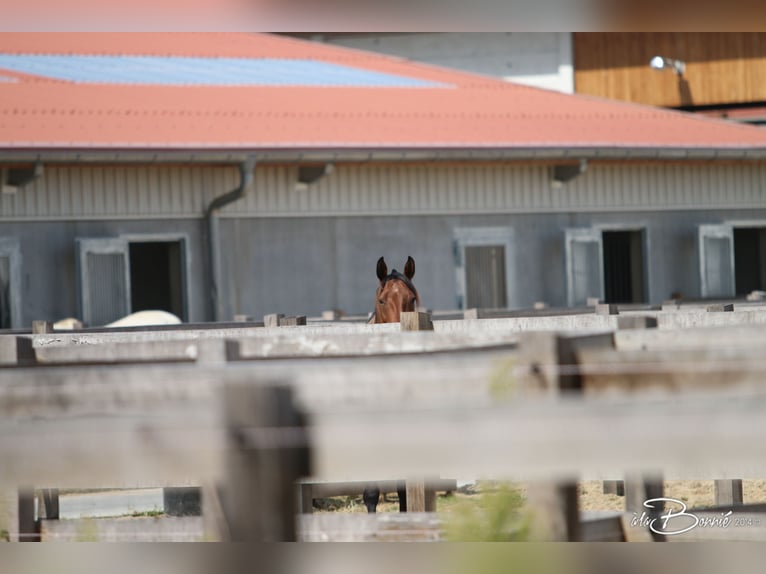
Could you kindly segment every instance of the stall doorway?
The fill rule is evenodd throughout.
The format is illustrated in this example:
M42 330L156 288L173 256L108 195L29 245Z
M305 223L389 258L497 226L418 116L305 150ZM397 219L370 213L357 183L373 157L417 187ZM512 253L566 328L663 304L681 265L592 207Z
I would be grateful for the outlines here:
M702 298L728 298L747 295L753 291L766 291L766 226L749 224L702 224L699 228L700 281Z
M605 230L597 228L575 228L566 230L567 299L570 306L586 306L588 299L594 298L609 303L645 303L648 295L647 285L645 244L646 240L644 229L635 229Z
M80 312L84 322L90 326L98 326L110 323L128 314L144 310L162 310L172 313L184 321L188 320L186 252L186 239L131 236L130 237L77 239L79 254L78 262L79 272Z
M603 243L604 286L605 302L610 303L645 303L644 248L643 232L639 230L633 231L604 231L602 235Z
M131 312L146 310L163 310L184 319L182 247L180 241L169 241L165 242L129 242Z
M766 228L734 228L733 232L734 240L734 254L735 288L737 295L743 296L757 290L766 291Z

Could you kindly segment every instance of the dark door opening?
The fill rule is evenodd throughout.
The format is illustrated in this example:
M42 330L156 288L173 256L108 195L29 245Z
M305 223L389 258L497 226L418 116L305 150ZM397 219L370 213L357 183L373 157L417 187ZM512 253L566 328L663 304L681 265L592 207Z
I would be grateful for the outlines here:
M505 263L505 246L500 245L465 246L466 301L466 308L507 308L506 268Z
M186 321L184 294L184 267L182 241L166 241L164 242L130 242L129 247L131 299L131 312L146 310L164 310L178 316L182 321Z
M746 295L755 290L766 290L766 228L735 228L733 232L734 238L734 249L735 289L737 295Z
M635 231L606 231L602 232L604 266L604 289L605 303L645 303L645 293L643 231Z

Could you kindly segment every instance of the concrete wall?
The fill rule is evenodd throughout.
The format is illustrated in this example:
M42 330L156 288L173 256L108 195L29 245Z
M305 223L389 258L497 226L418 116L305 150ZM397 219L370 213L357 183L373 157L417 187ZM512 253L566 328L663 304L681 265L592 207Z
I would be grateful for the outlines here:
M434 309L456 308L457 285L453 249L454 229L469 227L512 227L515 257L509 276L516 297L511 306L529 306L539 299L557 306L566 304L566 280L564 254L564 229L576 227L616 228L623 227L646 228L649 302L659 303L678 291L691 298L700 296L697 243L698 225L725 221L766 220L766 209L754 210L466 215L246 218L225 217L221 220L223 321L240 312L257 317L274 312L315 315L326 309L340 308L351 314L365 314L371 310L376 285L375 266L377 258L384 255L390 267L401 270L408 255L414 256L417 269L415 281L426 307ZM64 221L3 223L0 235L18 238L22 256L22 324L28 326L36 319L56 320L77 315L76 238L177 233L189 238L189 320L209 320L202 219L139 221Z
M202 220L189 220L116 221L97 221L5 222L0 227L0 236L18 237L22 259L22 315L21 326L30 327L33 320L57 320L78 315L78 301L76 268L76 238L105 238L126 235L152 235L179 234L188 238L190 256L187 261L189 284L188 304L189 320L202 321L207 319L205 276L203 257Z
M698 224L718 223L725 219L766 219L766 210L742 210L723 213L717 211L602 213L502 215L490 216L431 216L361 217L226 219L222 222L222 238L225 248L222 289L227 300L224 317L245 313L258 317L271 312L312 315L331 308L341 308L350 314L365 314L372 309L376 284L375 263L381 254L391 266L401 270L408 254L416 260L415 283L427 308L450 309L456 307L457 286L453 250L454 228L510 225L514 230L515 267L508 272L517 297L512 306L530 306L539 299L557 306L566 306L566 280L564 254L564 229L574 227L594 227L606 229L625 227L645 227L649 302L658 304L678 291L691 298L700 296L697 242Z
M574 88L572 43L571 32L462 33L338 34L313 35L313 39L347 47L387 54L460 70L498 77L507 80L573 94Z

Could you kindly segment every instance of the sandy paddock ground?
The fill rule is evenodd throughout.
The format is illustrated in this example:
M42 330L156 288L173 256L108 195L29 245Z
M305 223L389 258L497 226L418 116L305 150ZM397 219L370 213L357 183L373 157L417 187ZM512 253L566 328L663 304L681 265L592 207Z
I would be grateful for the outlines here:
M664 496L684 501L690 509L714 506L714 481L690 480L688 481L664 481ZM579 483L580 511L620 511L624 509L624 497L603 493L602 481L586 481ZM315 512L367 512L360 497L336 497L332 499L323 499L320 504L321 508L315 508ZM492 487L486 483L478 482L476 486L463 489L448 497L441 493L437 498L437 512L449 512L455 501L476 499L483 489ZM761 480L743 480L743 496L745 504L766 503L766 479ZM378 512L398 512L398 499L395 493L382 497L378 508ZM521 483L518 487L523 494L526 490L526 486Z
M691 480L689 481L664 481L664 497L674 498L685 502L689 508L698 508L714 506L714 481ZM622 510L624 506L624 497L603 494L602 482L598 481L581 482L579 486L580 498L580 508L587 511L598 510ZM745 504L766 503L766 480L743 480L743 500Z

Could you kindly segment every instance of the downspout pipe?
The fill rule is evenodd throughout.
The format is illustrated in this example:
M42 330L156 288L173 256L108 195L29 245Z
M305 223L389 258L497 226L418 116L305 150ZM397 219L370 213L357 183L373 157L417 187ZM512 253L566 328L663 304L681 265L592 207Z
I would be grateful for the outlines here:
M207 241L210 275L210 304L213 321L220 321L223 314L223 306L220 298L219 289L221 282L221 266L219 244L219 219L216 213L224 207L242 198L245 192L253 182L255 165L255 158L249 158L239 164L240 180L239 185L234 189L213 199L206 209L204 216L207 232Z

